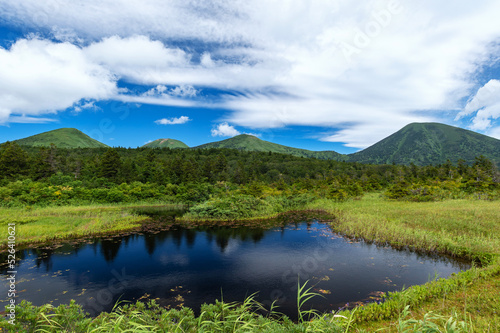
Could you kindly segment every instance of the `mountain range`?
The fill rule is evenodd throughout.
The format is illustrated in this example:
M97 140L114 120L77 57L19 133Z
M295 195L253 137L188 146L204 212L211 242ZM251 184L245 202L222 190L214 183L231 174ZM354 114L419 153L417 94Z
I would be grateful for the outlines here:
M189 146L182 142L178 140L170 139L158 139L141 146L144 148L172 148L170 149L179 148L189 148Z
M468 130L439 123L412 123L386 138L365 149L355 153L346 155L340 154L334 151L313 151L290 147L262 140L252 135L243 134L231 138L194 147L195 149L221 148L236 149L250 151L262 151L286 154L302 157L376 164L413 164L418 165L441 164L449 160L454 163L461 159L469 163L473 163L476 156L483 155L500 166L500 140ZM52 144L61 148L101 148L109 146L93 139L76 129L68 128L63 128L39 134L15 141L20 145L31 146L48 146ZM159 139L146 144L141 148L158 148L185 149L189 148L185 143L172 139Z
M94 139L74 128L62 128L42 133L14 141L18 144L25 146L44 147L48 147L52 144L59 148L105 148L109 146Z

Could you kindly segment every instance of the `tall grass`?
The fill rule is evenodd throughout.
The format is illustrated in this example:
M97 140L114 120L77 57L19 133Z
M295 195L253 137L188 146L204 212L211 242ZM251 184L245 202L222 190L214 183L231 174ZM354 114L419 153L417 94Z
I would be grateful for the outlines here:
M217 301L213 304L202 304L200 316L196 317L191 309L186 308L167 310L158 306L153 300L146 304L138 302L134 304L117 303L111 313L101 313L97 318L90 318L85 315L80 306L73 301L68 305L35 307L28 302L23 301L16 309L16 326L11 326L4 319L0 319L0 327L25 332L137 332L347 332L353 317L349 318L339 315L321 315L312 310L303 310L304 304L317 294L305 289L307 282L298 286L297 302L300 319L298 323L294 323L290 319L275 311L274 307L267 311L255 298L256 294L252 294L241 303Z
M191 309L186 308L167 310L160 307L152 300L147 304L138 302L134 304L117 303L112 312L102 314L95 318L86 317L81 308L73 302L69 305L33 307L29 302L23 302L17 308L17 319L14 327L0 319L0 327L29 333L36 332L154 332L316 332L331 332L346 333L352 331L356 309L347 316L333 313L320 314L312 310L303 310L305 303L317 295L306 288L307 282L302 285L298 284L297 305L299 321L295 323L271 309L266 315L258 314L266 311L262 305L255 300L255 294L249 296L242 303L217 301L213 304L203 304L200 315L196 317ZM428 312L420 319L411 318L410 306L406 306L389 328L377 330L405 333L410 332L473 332L474 328L470 316L455 312L449 316ZM367 332L367 329L356 329L357 332Z
M429 251L474 260L479 266L445 279L437 279L422 286L413 286L401 292L389 293L381 304L373 303L356 309L333 313L319 314L306 308L306 302L314 296L305 284L299 285L297 299L299 321L295 323L272 310L271 314L263 315L263 311L252 296L241 304L220 302L201 306L201 316L195 317L193 311L186 308L168 311L152 303L146 305L141 303L123 305L109 313L104 313L93 319L84 316L76 305L54 308L49 306L37 307L24 303L18 308L19 322L25 321L25 327L19 326L18 331L35 332L119 332L123 331L136 332L237 332L248 331L275 332L371 332L377 329L390 332L493 332L500 331L500 226L500 214L497 202L477 200L451 200L417 203L386 200L376 194L370 194L359 200L353 200L340 203L326 200L311 202L307 207L311 209L325 209L337 216L331 227L348 237L362 238L380 243L413 250ZM36 226L44 217L73 216L75 220L74 227L78 228L93 219L109 220L124 218L122 227L133 225L140 216L125 212L119 207L95 207L83 208L52 208L45 211L37 210L1 215L2 224L14 218L22 226ZM8 327L5 321L0 321L0 327ZM94 228L101 231L105 222Z
M500 211L498 201L468 200L450 200L439 202L426 202L418 203L383 200L378 194L369 194L362 199L339 203L324 200L312 204L309 208L321 208L331 212L337 217L333 226L334 230L349 237L362 238L384 244L388 243L396 247L404 247L415 250L447 254L457 257L471 259L483 264L487 264L500 254Z
M139 228L147 216L136 213L137 205L101 205L58 207L32 208L0 208L0 250L7 245L7 224L14 223L16 227L16 245L20 246L39 243L51 242L66 239L92 236L115 233ZM172 209L178 208L182 205L165 205Z

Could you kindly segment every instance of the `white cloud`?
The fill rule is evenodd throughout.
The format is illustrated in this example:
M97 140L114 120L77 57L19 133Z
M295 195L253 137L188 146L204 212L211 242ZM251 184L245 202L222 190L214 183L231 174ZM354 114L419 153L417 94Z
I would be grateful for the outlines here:
M17 1L0 1L0 12L9 14L6 19L11 23L34 29L44 28L52 31L62 44L37 40L48 48L66 48L77 56L56 62L53 55L33 55L14 65L14 75L20 83L28 82L28 90L21 84L0 95L0 122L6 121L11 113L42 114L64 109L83 98L98 100L108 98L129 102L190 107L218 107L230 110L224 121L241 127L268 128L299 125L340 128L322 137L326 141L341 141L352 147L365 147L390 134L410 122L423 121L443 121L443 114L450 114L462 109L462 102L476 87L475 76L479 67L491 64L498 50L494 47L500 38L500 27L497 23L500 4L497 0L486 0L478 3L462 0L444 3L427 0L414 2L370 0L361 4L346 0L313 2L304 0L279 1L257 0L250 1L232 0L113 1L57 2L46 3L33 0ZM472 98L459 117L474 114L472 129L485 130L500 112L494 103L478 107ZM36 75L23 75L22 62L42 63L45 57L56 63L53 81L40 90L30 81L39 82L43 65L30 70ZM156 87L151 94L138 95L116 91L116 82L120 79L126 82ZM214 100L207 100L197 93L206 87L235 92ZM68 67L81 75L61 77ZM95 84L76 85L84 76ZM12 49L5 52L16 60L19 52ZM0 84L7 82L0 62ZM59 95L65 98L57 101L49 97ZM15 103L6 99L13 94ZM29 40L16 42L31 44Z
M492 124L492 120L500 118L500 80L491 80L478 90L474 97L470 99L470 100L462 111L457 115L456 120L474 114L476 115L472 117L472 123L471 128L475 130L487 130Z
M154 78L159 75L168 75L169 68L181 68L185 67L189 64L190 58L184 51L177 48L167 48L162 42L153 40L146 36L133 36L124 38L117 36L111 36L90 45L83 50L90 60L103 66L108 69L116 75L131 82L142 84L148 84L158 81Z
M56 119L39 117L31 117L23 115L21 116L11 116L8 118L8 122L11 123L15 123L34 124L54 122L58 121Z
M153 96L162 97L169 96L180 97L184 97L192 98L196 96L198 92L192 85L185 85L177 86L174 88L169 89L164 85L157 85L157 86L149 90L142 95L145 96Z
M167 106L188 107L193 107L198 105L193 101L185 100L177 98L173 98L167 95L159 97L153 97L141 95L137 96L138 95L117 95L113 98L122 102L133 103L138 103L138 105L143 104L151 104Z
M234 128L234 126L230 125L226 122L219 124L215 128L211 130L211 135L215 137L216 136L229 137L233 137L238 135L241 134L239 131Z
M168 119L166 118L160 119L155 121L156 124L163 125L169 125L184 124L191 120L189 117L185 116L183 116L176 118L172 118Z
M178 86L172 89L170 93L175 96L184 97L195 97L197 94L197 90L191 85L181 85L183 86Z
M76 104L73 106L74 111L77 112L81 112L82 110L89 109L99 109L94 103L96 102L94 101L87 101L83 100L78 103L74 103Z
M113 76L109 71L87 59L80 48L69 43L53 43L49 41L36 39L20 39L8 49L0 49L0 122L8 121L10 114L19 115L34 116L56 112L70 107L82 99L89 100L107 99L116 94L117 88Z
M488 135L495 138L500 140L500 126L499 126L489 129L489 131L487 132L487 136Z

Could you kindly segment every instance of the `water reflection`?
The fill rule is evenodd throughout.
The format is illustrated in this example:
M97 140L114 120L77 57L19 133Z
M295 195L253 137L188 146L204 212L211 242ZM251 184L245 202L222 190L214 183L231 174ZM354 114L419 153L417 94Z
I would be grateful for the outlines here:
M19 290L27 290L18 296L39 305L52 301L54 305L76 299L89 312L95 315L102 311L109 311L117 300L156 299L163 306L177 307L183 304L197 310L202 303L209 303L221 298L221 289L226 301L241 301L247 296L259 290L259 301L268 304L279 298L280 311L294 318L296 312L295 299L298 275L302 281L309 280L315 291L324 294L325 298L312 300L311 305L322 311L329 311L350 302L366 301L382 292L400 289L404 286L424 283L437 272L442 278L470 266L447 258L393 249L345 239L333 233L327 225L315 222L296 222L267 229L244 226L204 226L193 228L174 226L168 230L110 238L96 239L78 244L67 243L57 248L24 250L18 253ZM2 267L2 279L5 280L6 268Z

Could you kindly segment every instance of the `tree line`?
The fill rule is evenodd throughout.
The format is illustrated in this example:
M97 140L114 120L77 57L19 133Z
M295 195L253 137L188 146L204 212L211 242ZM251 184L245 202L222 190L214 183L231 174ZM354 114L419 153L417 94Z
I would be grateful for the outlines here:
M498 168L484 156L477 157L474 164L468 165L463 161L427 166L405 165L374 165L299 157L271 152L254 152L229 149L109 148L82 148L66 149L53 146L37 148L17 145L14 141L0 145L0 188L0 198L14 198L23 194L16 195L16 186L34 191L33 187L51 189L62 194L65 187L81 190L80 196L88 201L116 202L138 200L145 196L140 194L155 189L164 194L150 196L157 199L167 197L178 201L201 202L223 190L256 197L277 193L303 194L308 193L339 200L360 195L364 192L386 190L389 198L414 198L432 199L438 191L473 193L486 193L490 199L498 192L500 178ZM114 199L102 193L113 189L116 194ZM132 195L131 188L136 188L137 195ZM188 195L193 191L204 195Z

